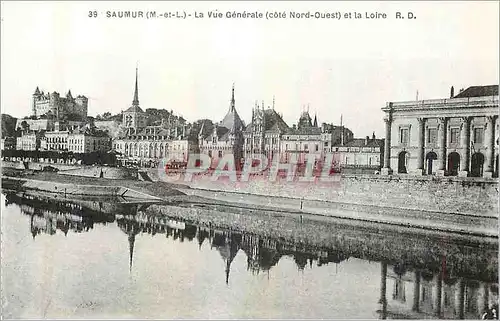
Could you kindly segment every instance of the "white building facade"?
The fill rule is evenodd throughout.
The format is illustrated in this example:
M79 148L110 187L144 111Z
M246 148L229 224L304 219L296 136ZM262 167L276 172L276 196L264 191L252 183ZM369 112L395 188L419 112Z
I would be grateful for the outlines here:
M446 99L440 99L387 103L386 107L382 109L387 115L384 119L386 126L386 136L383 174L400 174L454 176L469 177L493 177L498 176L498 86L472 86L455 96L452 88L450 98Z

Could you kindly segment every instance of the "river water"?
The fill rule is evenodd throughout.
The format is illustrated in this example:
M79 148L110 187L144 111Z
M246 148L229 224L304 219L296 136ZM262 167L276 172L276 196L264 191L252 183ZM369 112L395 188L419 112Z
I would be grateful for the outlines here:
M151 217L145 204L124 204L91 200L59 201L44 197L2 194L2 313L4 318L272 318L321 318L336 319L419 318L478 319L481 311L498 301L498 240L437 239L416 235L411 236L412 250L392 249L393 240L389 236L366 233L351 227L332 229L332 233L342 234L345 241L336 248L328 247L295 245L293 241L238 232L165 218Z

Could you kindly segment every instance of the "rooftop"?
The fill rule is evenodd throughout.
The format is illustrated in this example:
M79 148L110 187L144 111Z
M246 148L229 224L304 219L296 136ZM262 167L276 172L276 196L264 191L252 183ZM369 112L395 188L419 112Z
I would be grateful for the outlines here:
M496 85L489 85L485 86L473 86L469 87L465 90L454 96L453 98L462 98L473 97L494 96L498 96L499 94L498 90L500 86Z

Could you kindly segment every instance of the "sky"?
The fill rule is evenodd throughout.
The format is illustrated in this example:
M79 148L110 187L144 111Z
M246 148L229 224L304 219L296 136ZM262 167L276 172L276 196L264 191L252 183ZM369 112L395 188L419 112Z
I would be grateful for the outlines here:
M498 1L480 2L410 2L158 2L75 2L21 2L1 2L1 112L20 117L30 115L31 96L38 85L41 90L65 94L70 88L73 95L83 94L89 98L89 115L94 116L105 112L118 113L132 104L136 65L139 71L139 99L141 108L166 108L192 122L205 117L220 122L229 108L232 84L235 85L236 109L245 122L249 123L255 102L271 107L274 95L276 109L290 126L297 121L302 111L308 108L313 118L316 113L319 122L339 124L342 115L343 122L358 138L374 133L380 138L384 133L382 108L390 101L404 101L418 99L448 98L451 85L457 90L474 85L499 84L499 5ZM106 11L128 11L185 12L193 16L186 19L158 18L154 19L106 18ZM216 19L207 17L207 12L216 10L224 14L228 11L267 12L284 12L288 17L279 19ZM291 12L341 12L342 19L296 19L289 17ZM387 19L365 19L366 13L387 13ZM417 19L394 19L399 10L405 17L410 10ZM346 19L344 13L361 13L363 19ZM88 17L90 11L97 11L97 18ZM204 18L194 18L195 13L204 13Z

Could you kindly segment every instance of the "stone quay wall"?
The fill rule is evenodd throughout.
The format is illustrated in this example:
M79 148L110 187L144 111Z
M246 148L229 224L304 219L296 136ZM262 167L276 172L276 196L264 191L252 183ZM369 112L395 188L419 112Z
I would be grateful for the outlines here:
M34 162L12 161L6 161L2 160L1 165L2 163L2 167L7 167L17 169L43 170L44 167L50 166L58 169L59 170L68 170L80 168L82 167L82 165L70 164L55 163L43 162ZM25 163L28 167L29 168L25 168Z
M250 180L246 182L232 182L227 179L220 178L213 182L209 176L196 176L190 183L179 179L179 183L187 184L192 188L263 195L290 198L301 198L310 200L390 207L435 212L458 213L486 216L498 217L499 206L498 201L498 179L442 177L388 176L372 175L341 175L337 181L331 182L294 182L278 181L272 182L265 179Z
M22 161L17 162L9 161L2 161L2 166L17 169L25 169L25 163L30 170L43 170L43 168L48 166L56 168L59 170L58 174L88 177L94 177L99 178L102 170L103 178L112 179L129 179L136 180L138 177L137 169L133 169L121 167L95 166L71 164L52 163L36 162L27 162L23 163Z
M85 166L80 168L60 171L58 173L62 175L67 175L89 177L93 177L100 178L102 172L102 178L113 179L137 179L137 170L121 167L94 166Z

